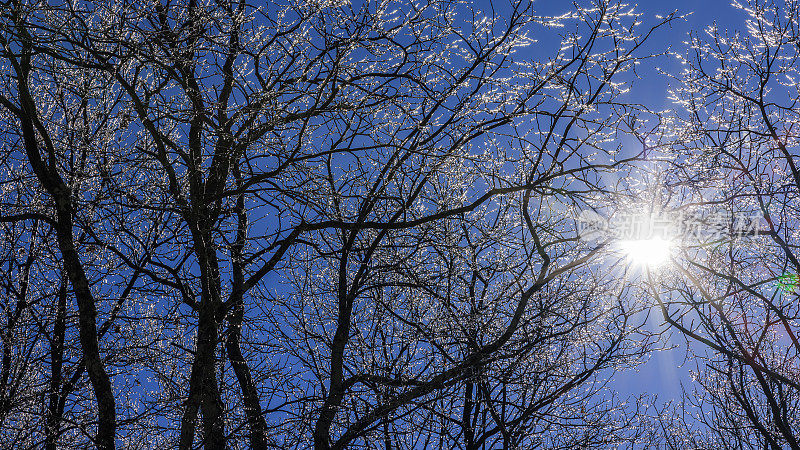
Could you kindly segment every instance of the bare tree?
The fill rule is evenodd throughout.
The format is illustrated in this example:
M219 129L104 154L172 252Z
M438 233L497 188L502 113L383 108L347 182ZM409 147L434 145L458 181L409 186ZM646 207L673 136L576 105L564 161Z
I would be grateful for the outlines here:
M49 280L61 280L39 296L54 310L50 386L37 388L87 411L76 426L101 448L113 448L120 438L128 446L231 447L454 447L601 446L636 439L635 423L621 402L594 397L614 370L635 363L651 343L636 341L638 307L627 300L625 287L605 282L586 266L602 249L578 241L570 214L606 191L602 176L640 158L644 152L622 153L619 135L644 132L646 109L624 100L637 64L654 55L643 46L654 31L675 19L670 16L640 31L640 18L623 4L600 0L579 5L560 17L539 17L530 2L500 3L485 11L452 1L346 4L319 2L257 5L240 2L11 3L3 13L1 52L9 83L2 92L5 157L20 161L24 180L9 176L7 184L25 186L24 195L6 195L3 222L52 228L58 252L47 256ZM67 298L75 298L80 349L69 379L55 367L63 364ZM63 404L43 415L48 445L67 445L58 431L66 419ZM96 408L89 408L78 385L86 372ZM554 41L547 53L532 45L537 34Z
M683 131L677 137L674 165L668 177L667 191L681 207L724 217L717 237L684 248L674 262L675 276L666 278L654 288L666 321L701 346L693 352L697 364L698 388L686 401L699 408L696 423L705 423L716 448L799 448L798 403L800 348L798 344L798 274L800 267L797 257L800 180L797 133L797 73L800 6L797 2L752 1L732 3L739 9L746 27L740 32L725 32L714 26L691 36L689 55L679 55L687 68L676 80L675 98L682 110L675 128ZM754 217L752 224L746 224L748 217Z

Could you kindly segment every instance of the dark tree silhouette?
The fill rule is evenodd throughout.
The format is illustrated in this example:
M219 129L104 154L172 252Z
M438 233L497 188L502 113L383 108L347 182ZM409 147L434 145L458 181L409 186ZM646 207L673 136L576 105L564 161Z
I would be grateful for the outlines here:
M642 29L639 16L617 1L586 1L559 17L538 16L530 2L497 3L484 11L459 2L273 2L8 2L1 14L0 51L6 83L0 92L3 126L3 222L6 234L4 353L35 353L35 358L3 364L1 413L45 397L47 406L3 426L3 439L19 447L99 447L260 448L573 447L599 447L637 440L635 414L618 399L599 396L613 370L637 363L651 345L624 285L609 282L587 265L604 247L578 241L571 213L610 192L602 177L643 157L645 152L621 152L620 135L646 133L648 110L625 99L637 65L658 53L644 46L655 30L675 20L672 15Z

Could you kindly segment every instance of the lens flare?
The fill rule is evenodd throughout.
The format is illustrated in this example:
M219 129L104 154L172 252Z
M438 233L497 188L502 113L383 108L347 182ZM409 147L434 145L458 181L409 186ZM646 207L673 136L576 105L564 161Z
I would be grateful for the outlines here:
M621 250L627 257L631 263L652 268L660 266L668 261L671 253L672 244L669 240L659 237L654 237L648 239L620 241L619 245Z

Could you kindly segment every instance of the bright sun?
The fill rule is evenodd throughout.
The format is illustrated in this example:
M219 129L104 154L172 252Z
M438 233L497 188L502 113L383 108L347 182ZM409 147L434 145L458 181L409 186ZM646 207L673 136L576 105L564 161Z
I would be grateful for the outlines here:
M670 241L659 237L656 237L648 239L620 241L619 245L622 251L633 264L644 266L651 268L657 267L668 261L672 245Z

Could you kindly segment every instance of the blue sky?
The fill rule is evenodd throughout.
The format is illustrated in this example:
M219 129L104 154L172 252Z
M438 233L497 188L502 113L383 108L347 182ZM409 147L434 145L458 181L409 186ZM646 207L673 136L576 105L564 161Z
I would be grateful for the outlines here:
M683 53L689 31L701 32L714 22L722 30L743 30L745 16L742 11L732 6L730 0L643 0L630 2L639 12L643 13L644 27L657 21L656 15L665 16L677 10L680 15L688 14L684 20L674 22L671 27L662 29L654 36L649 49L653 51L668 49ZM658 396L658 403L680 399L682 382L690 391L690 370L694 364L691 359L686 359L686 340L678 333L673 333L674 337L670 344L676 347L671 350L657 352L635 372L631 371L617 373L611 383L612 388L624 394L636 395L645 393ZM657 73L656 66L670 73L678 73L682 66L673 56L666 56L639 71L640 79L634 84L630 94L632 101L645 104L654 109L668 109L672 107L668 94L670 79ZM573 7L570 0L539 0L535 2L537 13L544 15L565 13ZM652 310L648 327L652 331L663 330L660 311ZM552 53L552 44L546 36L537 36L540 40L533 52ZM691 347L701 355L705 349L698 344ZM477 1L480 8L485 1Z
M732 32L745 29L745 13L731 5L730 0L634 0L629 3L636 6L636 10L643 13L643 28L656 23L658 16L665 16L675 11L686 18L673 22L670 28L663 28L654 35L647 51L671 51L685 54L689 31L702 34L709 25L716 23L719 29ZM694 367L695 361L686 357L687 342L678 331L672 333L672 340L666 345L673 345L673 349L652 353L648 361L634 371L620 372L614 375L609 387L622 395L635 396L642 394L657 396L657 406L673 400L680 401L682 385L690 393L692 389L690 372ZM681 65L675 57L670 55L653 62L652 66L642 67L639 71L640 80L636 81L629 94L629 100L646 105L655 110L664 110L672 108L668 92L671 80L658 73L657 67L668 73L680 73ZM542 15L557 15L570 11L573 7L572 0L535 0L536 12ZM559 44L544 32L530 51L536 56L553 54L554 46ZM652 309L647 327L654 332L665 330L660 310ZM707 351L700 343L692 343L691 348L699 356ZM489 0L476 0L477 6L488 10ZM652 299L642 298L645 302L655 303Z
M700 32L709 25L716 22L720 29L733 31L744 29L744 13L730 5L730 0L648 0L638 2L637 10L643 13L644 26L656 20L655 15L665 16L676 9L680 14L691 13L685 20L675 22L670 29L664 29L654 37L653 43L662 46L670 46L673 51L682 51L684 42L690 30ZM657 352L636 372L629 371L616 374L611 387L632 395L643 393L658 395L658 403L680 398L682 382L689 391L691 360L685 360L686 341L677 334L671 343L677 347L672 350ZM653 108L671 108L667 93L670 80L657 74L653 66L640 73L643 78L634 85L630 94L635 101L646 104ZM562 0L538 0L538 9L540 13L556 13L566 11L571 7L571 2ZM674 57L668 57L658 61L658 66L674 74L681 66ZM649 328L654 331L660 328L660 311L652 311ZM703 349L698 345L694 345L695 349L702 353Z

